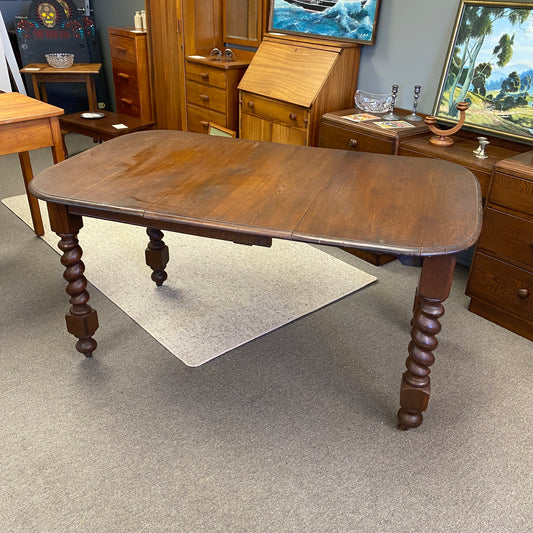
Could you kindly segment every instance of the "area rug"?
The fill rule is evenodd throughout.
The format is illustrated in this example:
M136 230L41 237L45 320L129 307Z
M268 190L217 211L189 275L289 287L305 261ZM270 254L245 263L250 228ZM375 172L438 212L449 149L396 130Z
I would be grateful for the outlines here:
M106 221L86 218L79 237L87 279L152 336L188 366L198 366L235 348L350 294L373 282L376 278L308 244L274 240L271 248L245 246L217 240L165 232L164 241L170 249L170 260L166 270L169 278L159 288L150 280L151 270L144 262L144 253L148 240L144 228ZM1 201L31 228L31 220L26 195L19 195ZM44 240L56 251L59 238L50 230L45 203L40 202L45 228ZM59 264L58 276L64 267Z

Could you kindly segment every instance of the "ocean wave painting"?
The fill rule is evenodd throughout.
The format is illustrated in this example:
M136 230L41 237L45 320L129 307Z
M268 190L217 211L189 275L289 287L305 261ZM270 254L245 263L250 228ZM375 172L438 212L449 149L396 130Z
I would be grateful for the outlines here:
M344 40L351 40L367 44L373 44L379 0L275 0L270 30L288 33L319 36Z

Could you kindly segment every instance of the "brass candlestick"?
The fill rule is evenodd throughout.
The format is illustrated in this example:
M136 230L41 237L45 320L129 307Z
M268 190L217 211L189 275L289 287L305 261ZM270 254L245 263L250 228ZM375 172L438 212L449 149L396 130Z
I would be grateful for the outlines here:
M450 136L459 131L464 124L465 120L465 113L469 106L468 102L459 102L456 106L460 113L460 118L458 123L453 127L447 130L440 129L435 126L437 121L436 117L432 116L427 116L424 120L431 132L435 133L437 135L428 139L431 144L439 146L449 146L453 145L455 141Z

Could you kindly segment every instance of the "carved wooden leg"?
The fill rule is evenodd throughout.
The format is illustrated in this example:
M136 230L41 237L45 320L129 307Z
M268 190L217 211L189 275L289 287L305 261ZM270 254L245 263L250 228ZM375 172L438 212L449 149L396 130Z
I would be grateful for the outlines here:
M97 343L92 337L99 325L96 311L88 305L89 295L86 289L87 281L84 275L85 266L81 260L82 250L78 243L77 234L83 225L81 217L69 215L65 207L57 204L48 203L48 209L52 228L61 239L58 246L63 253L61 262L65 268L64 277L68 283L66 290L70 297L71 306L67 315L65 315L68 332L78 338L76 349L88 357L92 356L92 352L96 349Z
M163 241L163 232L156 228L152 228L148 227L146 231L150 240L145 251L146 264L153 270L151 278L156 284L156 285L160 287L167 278L167 274L164 270L169 260L169 249Z
M420 426L423 420L422 412L427 409L430 393L430 366L435 362L433 352L437 347L438 343L436 336L441 330L439 319L444 313L444 307L442 303L449 295L456 259L456 255L425 257L415 300L414 316L412 321L411 340L408 347L409 356L406 361L407 372L403 373L400 396L400 403L401 407L398 413L398 428L404 430Z
M85 266L81 260L82 251L75 234L59 234L61 239L58 246L63 252L61 262L66 268L63 276L68 282L66 290L70 297L71 306L66 317L67 331L79 339L76 344L76 349L88 357L92 356L92 352L96 349L97 343L92 337L98 327L97 312L88 305L89 295L86 289L87 281L84 275Z

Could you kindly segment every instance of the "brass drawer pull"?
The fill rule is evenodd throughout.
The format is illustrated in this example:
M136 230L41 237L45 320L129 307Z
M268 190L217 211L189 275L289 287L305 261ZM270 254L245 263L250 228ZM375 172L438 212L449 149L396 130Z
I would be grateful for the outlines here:
M356 138L350 138L348 141L348 146L351 148L355 148L358 144L358 142Z
M519 298L524 299L528 297L529 295L529 290L526 288L522 288L518 290L518 294L517 292Z
M116 50L119 52L123 53L127 53L127 48L123 47L117 46Z
M119 77L125 79L129 79L130 77L129 75L125 73L120 72L116 75Z
M130 105L134 104L133 103L131 100L124 98L119 99L125 104Z
M289 115L289 119L292 121L296 120L296 114L291 112Z

